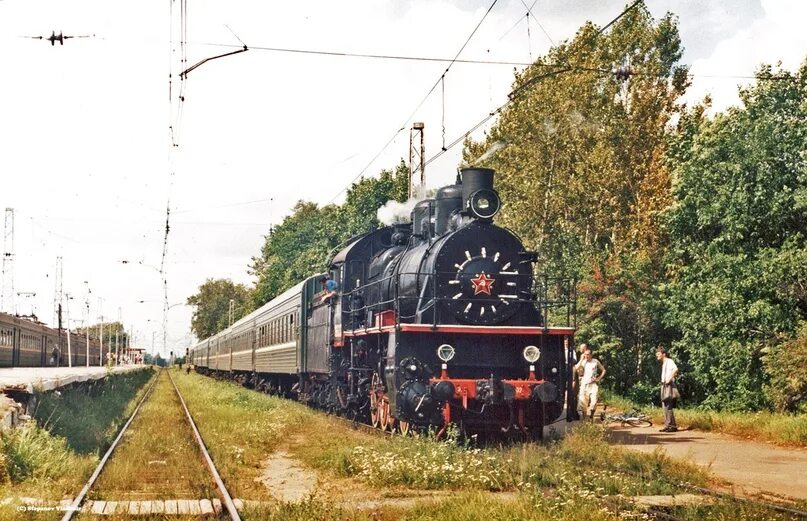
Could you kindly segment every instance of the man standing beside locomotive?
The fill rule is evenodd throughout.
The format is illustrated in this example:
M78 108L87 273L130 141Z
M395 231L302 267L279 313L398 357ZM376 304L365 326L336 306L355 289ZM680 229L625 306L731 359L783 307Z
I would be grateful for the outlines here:
M666 347L659 345L656 350L656 358L662 363L661 378L661 399L665 426L659 431L664 432L677 432L677 427L673 411L679 397L679 392L675 383L675 378L678 373L678 368L675 362L668 356Z
M583 414L593 419L594 413L598 399L599 384L606 374L606 370L599 360L594 358L591 348L584 344L581 345L582 357L574 369L576 373L583 372L580 381L579 401Z

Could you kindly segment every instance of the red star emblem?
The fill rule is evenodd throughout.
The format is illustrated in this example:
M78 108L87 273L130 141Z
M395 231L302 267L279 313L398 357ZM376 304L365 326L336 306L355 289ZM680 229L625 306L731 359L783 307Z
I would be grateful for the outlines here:
M483 272L482 274L478 274L476 278L470 279L474 287L474 296L480 293L484 293L488 295L491 295L492 284L494 283L495 279L489 277Z

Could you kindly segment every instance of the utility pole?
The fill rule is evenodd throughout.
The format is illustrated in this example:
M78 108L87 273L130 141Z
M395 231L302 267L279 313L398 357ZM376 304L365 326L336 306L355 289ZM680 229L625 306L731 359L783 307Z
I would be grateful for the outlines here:
M103 338L103 317L102 308L103 300L100 296L98 300L99 302L99 332L100 346L99 350L100 356L99 355L100 361L100 366L104 366L103 359L103 349L104 345Z
M410 170L409 195L410 199L414 194L414 180L416 172L419 172L420 178L420 186L425 185L425 162L424 123L420 122L415 122L410 130L410 143L409 166Z
M57 322L58 332L57 343L59 354L61 355L63 347L62 342L62 304L58 302L57 307ZM55 363L56 367L60 367L59 361L59 357L56 357Z
M2 271L0 291L0 311L7 311L11 315L15 314L14 287L14 208L6 208L5 211L3 240L2 261Z
M269 202L269 236L270 238L273 234L273 197L270 197Z
M119 306L118 311L118 323L116 327L115 344L115 365L119 365L120 356L119 349L119 332L122 328L121 308Z
M90 365L90 340L89 336L90 324L90 296L91 292L89 286L88 281L83 281L87 288L86 301L85 299L86 309L86 320L85 324L86 340L86 366L89 367Z
M72 360L71 337L70 325L69 310L69 303L70 297L68 293L67 295L66 306L65 310L66 314L66 319L67 329L66 327L67 335L68 361L68 367L72 367Z
M57 316L58 310L63 302L63 258L60 256L56 256L56 263L54 281L55 279L54 302L53 306L54 312L54 318L53 323L57 323Z

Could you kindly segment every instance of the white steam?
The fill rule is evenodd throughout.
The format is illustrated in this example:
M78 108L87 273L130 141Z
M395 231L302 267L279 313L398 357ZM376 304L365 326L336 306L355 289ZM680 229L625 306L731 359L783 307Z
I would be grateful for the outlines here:
M507 145L504 141L497 141L492 144L480 157L476 159L476 163L480 163L486 160L492 156Z
M468 161L467 163L463 163L463 167L471 167L478 166L482 162L488 159L508 145L509 144L505 141L500 140L493 143L478 157Z
M398 223L405 223L410 221L410 215L415 205L419 202L434 195L435 189L429 189L424 186L416 186L413 190L413 196L405 202L400 202L393 200L388 201L385 205L379 208L377 212L377 217L380 222L385 225L390 225Z

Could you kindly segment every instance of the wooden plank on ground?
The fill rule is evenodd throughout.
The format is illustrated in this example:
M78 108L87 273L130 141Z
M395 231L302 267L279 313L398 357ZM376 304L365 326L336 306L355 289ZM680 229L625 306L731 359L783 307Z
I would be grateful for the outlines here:
M165 508L164 513L170 515L175 514L173 515L177 514L177 501L175 500L166 500L165 503Z
M106 502L104 501L93 501L92 504L92 508L91 512L98 515L103 514L104 510L105 510Z
M106 514L114 514L116 510L117 506L117 502L113 501L107 501L103 513Z
M213 514L214 512L213 505L210 499L204 499L200 501L200 503L201 513L205 515Z

